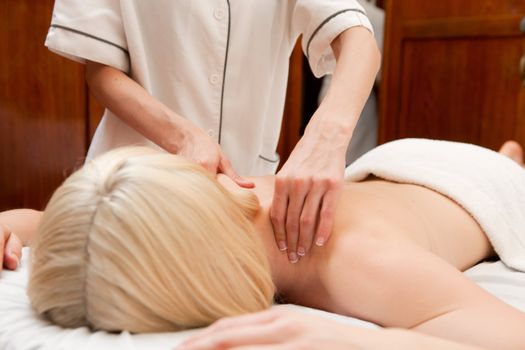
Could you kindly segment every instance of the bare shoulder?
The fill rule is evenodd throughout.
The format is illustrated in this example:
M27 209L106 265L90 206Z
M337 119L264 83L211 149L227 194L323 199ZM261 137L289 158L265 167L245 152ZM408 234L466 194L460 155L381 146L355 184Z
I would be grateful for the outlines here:
M319 276L328 296L327 300L329 311L340 313L369 320L370 314L363 310L371 310L376 308L371 301L381 298L383 288L385 271L390 269L397 255L396 242L389 238L379 230L361 228L336 234L326 247L325 255L319 265Z

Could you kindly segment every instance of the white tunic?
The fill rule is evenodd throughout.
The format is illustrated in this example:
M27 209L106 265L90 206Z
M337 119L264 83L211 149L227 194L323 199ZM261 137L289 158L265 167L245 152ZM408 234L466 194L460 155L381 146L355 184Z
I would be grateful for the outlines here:
M316 77L332 72L335 66L335 59L329 43L343 31L353 26L363 26L373 30L363 9L355 0L56 0L51 26L46 41L46 46L55 52L83 63L86 59L114 67L126 73L156 98L180 115L190 120L204 130L219 143L236 170L243 175L263 175L275 172L279 159L275 151L278 142L287 84L289 56L299 35L303 35L302 46ZM133 144L139 144L158 147L106 110L89 149L88 158L119 146Z

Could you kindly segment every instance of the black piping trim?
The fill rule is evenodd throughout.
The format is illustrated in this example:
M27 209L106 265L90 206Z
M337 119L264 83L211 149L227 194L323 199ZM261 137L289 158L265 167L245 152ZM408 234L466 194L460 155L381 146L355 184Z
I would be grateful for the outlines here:
M62 29L68 31L93 39L100 41L107 44L115 47L121 50L125 53L128 54L128 50L114 43L102 38L71 28L64 26L55 24L51 24L51 27L56 28Z
M316 28L308 41L306 51L306 55L309 59L309 51L311 43L314 38L318 33L323 26L335 17L341 14L348 12L356 12L361 13L361 14L366 16L365 12L359 9L345 9L337 12L333 14L328 17Z
M227 38L224 65L222 83L221 97L220 108L220 115L219 126L218 141L219 145L221 142L222 130L223 112L224 92L225 88L226 72L228 60L229 46L230 41L231 25L231 12L230 1L226 0L228 8L228 25Z
M278 158L274 160L267 158L261 155L259 155L259 159L260 158L266 161L273 163L278 163L280 160L280 158Z

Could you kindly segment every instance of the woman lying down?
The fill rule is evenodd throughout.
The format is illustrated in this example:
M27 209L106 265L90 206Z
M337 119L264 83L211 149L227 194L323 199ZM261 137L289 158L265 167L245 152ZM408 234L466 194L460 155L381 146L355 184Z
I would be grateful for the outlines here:
M525 173L521 166L521 147L509 142L498 153L472 145L419 139L407 139L386 144L371 151L347 169L348 180L336 212L336 221L330 240L322 247L315 247L296 264L290 264L286 255L277 249L268 213L272 198L274 177L253 178L255 190L238 189L227 177L219 175L218 181L201 168L179 157L143 148L125 148L112 151L90 162L67 179L53 195L42 217L34 211L11 211L2 213L0 219L6 226L5 266L15 268L17 237L7 231L15 232L25 245L31 240L31 264L28 294L35 310L59 325L116 331L147 332L173 331L209 325L218 319L268 309L276 296L281 300L368 320L387 328L379 330L360 330L333 324L343 348L379 348L471 349L477 347L489 349L525 349L525 314L492 297L460 272L496 254L510 267L525 271L525 211L521 202L525 195ZM262 336L273 319L288 316L265 312L223 322L184 344L185 349L213 349L261 342L267 345L274 340ZM297 325L314 321L296 316ZM327 344L334 339L326 336L324 348L337 348Z

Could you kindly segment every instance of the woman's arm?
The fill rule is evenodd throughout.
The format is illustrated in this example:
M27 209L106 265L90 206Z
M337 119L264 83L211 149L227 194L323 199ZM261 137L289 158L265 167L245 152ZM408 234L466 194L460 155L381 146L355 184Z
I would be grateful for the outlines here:
M286 349L291 350L308 348L322 350L327 349L338 350L348 349L373 350L392 349L415 350L423 349L432 350L482 350L479 348L449 341L401 329L372 329L358 328L317 316L302 314L287 310L274 309L272 310L221 320L178 346L176 350L187 350L250 349L258 349L260 345L267 349Z
M94 62L86 61L86 79L91 92L101 104L109 109L128 125L170 153L177 154L200 164L214 174L223 173L243 187L253 187L252 183L245 180L238 176L218 144L207 135L203 130L170 109L148 93L145 89L118 69Z
M12 270L17 268L21 256L21 250L23 246L27 246L31 243L32 238L38 227L41 218L42 212L29 209L19 209L0 212L0 259L2 262L1 271L2 266Z
M372 229L352 230L329 247L330 257L325 264L318 264L319 275L323 285L330 297L326 307L330 311L352 316L387 327L408 329L454 342L466 343L493 349L525 349L525 339L522 334L525 327L525 314L496 298L468 278L443 258L430 251L425 245L432 247L442 247L447 232L441 232L432 239L425 233L418 237L427 237L427 241L415 241L419 231L424 231L429 222L421 221L422 227L412 226L416 231L376 226ZM457 248L464 254L473 254L468 247L463 248L459 238ZM406 220L409 216L397 215L396 220ZM450 234L464 234L456 230L451 230ZM426 220L421 216L413 216L418 220ZM444 215L442 221L451 217ZM498 328L496 332L494 326L497 322ZM416 206L422 202L413 202ZM477 245L472 239L471 244Z
M0 224L6 226L20 238L22 244L25 246L29 245L33 236L37 229L43 212L30 209L17 209L0 212Z
M276 177L275 193L271 211L271 217L277 243L281 250L287 247L290 261L297 261L297 255L301 256L307 253L313 243L322 246L328 239L332 229L336 204L342 191L346 151L356 124L372 88L380 63L380 53L372 33L364 27L353 27L343 32L333 41L332 46L337 62L330 89L318 109L312 117L303 136ZM316 217L320 217L316 225Z

